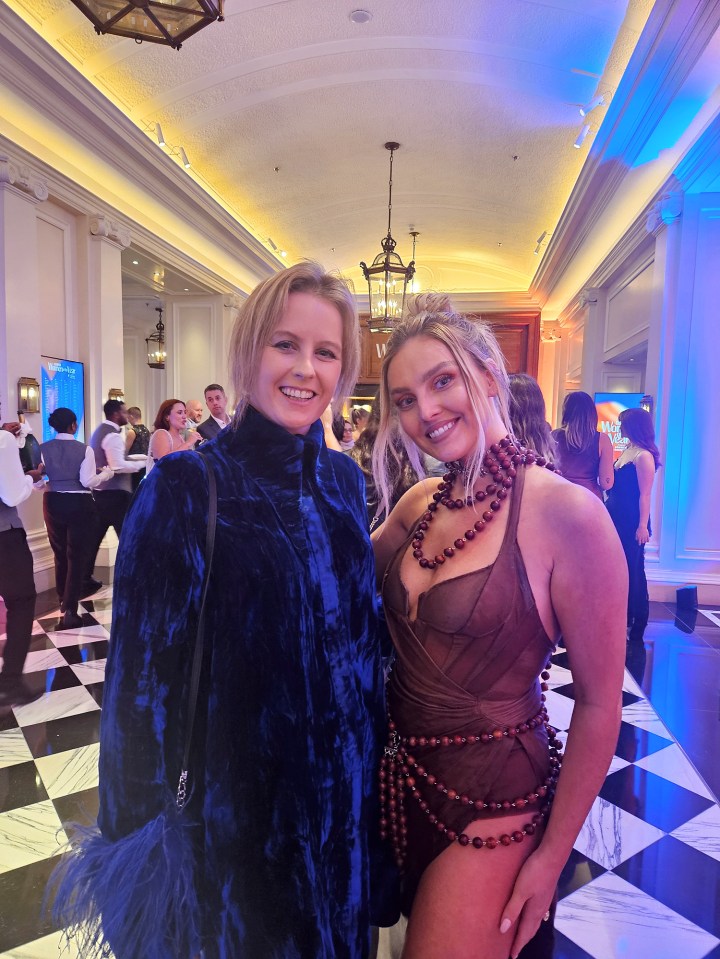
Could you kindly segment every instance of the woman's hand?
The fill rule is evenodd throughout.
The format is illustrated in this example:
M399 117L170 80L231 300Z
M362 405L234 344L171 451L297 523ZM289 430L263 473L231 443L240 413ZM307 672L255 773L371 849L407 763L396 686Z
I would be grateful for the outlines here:
M637 528L635 536L636 536L636 540L639 545L645 545L649 541L650 535L647 526L642 526L642 525Z
M198 443L202 441L203 437L196 431L191 431L188 435L186 442L191 449L195 447Z
M542 856L542 852L538 850L529 856L521 868L514 885L512 895L503 912L500 927L501 933L507 934L512 943L509 952L511 959L516 959L522 949L533 937L550 909L559 876L560 870L551 866Z

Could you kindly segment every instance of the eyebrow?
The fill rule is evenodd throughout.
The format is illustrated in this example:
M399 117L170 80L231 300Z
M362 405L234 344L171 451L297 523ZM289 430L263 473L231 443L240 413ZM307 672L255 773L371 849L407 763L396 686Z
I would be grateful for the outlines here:
M428 370L422 378L421 382L426 382L433 377L444 368L451 367L457 370L457 365L452 359L445 359ZM390 391L391 396L407 391L408 387L399 387Z

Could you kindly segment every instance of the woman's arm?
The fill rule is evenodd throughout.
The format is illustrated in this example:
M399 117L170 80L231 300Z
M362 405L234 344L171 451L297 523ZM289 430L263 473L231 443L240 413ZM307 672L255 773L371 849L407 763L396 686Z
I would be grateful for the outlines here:
M169 432L164 429L158 429L152 433L149 443L148 451L148 455L156 462L172 451L172 441Z
M644 545L650 540L649 526L651 495L655 474L655 464L653 456L649 451L644 450L634 459L640 492L639 503L639 524L636 533L637 544Z
M613 448L609 437L604 433L599 433L599 448L600 460L598 470L598 481L599 485L602 490L609 490L614 485L613 452Z
M602 785L616 745L621 716L621 693L625 653L627 585L627 565L616 533L605 508L597 499L576 496L576 490L562 489L549 514L545 536L553 561L550 583L550 599L565 642L573 676L575 702L564 759L552 811L540 844L523 865L503 917L511 919L512 957L516 957L537 929L537 920L549 907L558 879L588 813Z
M127 456L134 442L136 437L136 433L132 427L128 425L126 429L125 440L125 450Z
M124 522L115 572L113 603L115 608L105 684L100 749L100 827L106 839L115 840L132 832L161 812L176 788L182 747L183 721L204 563L196 564L196 557L203 554L207 514L207 484L202 462L171 461L156 468L140 486Z

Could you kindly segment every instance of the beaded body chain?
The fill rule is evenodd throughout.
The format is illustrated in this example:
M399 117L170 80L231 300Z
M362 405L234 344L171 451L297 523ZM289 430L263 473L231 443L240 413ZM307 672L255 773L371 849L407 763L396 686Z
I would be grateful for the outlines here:
M381 816L381 837L391 841L397 866L402 869L406 855L408 830L405 802L411 796L427 817L428 823L451 842L477 849L493 849L521 842L542 826L549 812L562 761L562 744L555 729L549 725L547 711L544 704L551 663L549 658L541 675L542 706L537 715L517 726L482 731L475 735L401 735L393 721L389 720L388 739L379 773ZM554 466L532 451L516 445L507 437L488 448L483 461L483 472L491 477L488 485L473 496L453 498L452 489L462 470L460 464L446 464L448 470L413 533L412 554L422 568L433 570L453 557L480 533L494 517L511 490L519 467L535 464L554 470ZM440 780L410 752L416 747L467 748L479 745L490 748L499 741L523 735L543 725L547 729L551 771L544 781L522 796L491 801L473 797L457 788ZM428 790L434 790L449 799L483 813L503 813L531 808L530 820L520 829L499 836L475 837L451 829L434 814L427 799ZM429 560L423 553L423 541L439 505L454 511L487 501L489 506L464 534Z

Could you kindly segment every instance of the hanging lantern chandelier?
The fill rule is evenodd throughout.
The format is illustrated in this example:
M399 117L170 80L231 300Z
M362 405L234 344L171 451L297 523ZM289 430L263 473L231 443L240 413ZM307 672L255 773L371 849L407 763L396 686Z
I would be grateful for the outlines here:
M178 50L186 39L213 22L223 20L223 0L72 0L76 7L90 20L98 34L112 34L133 39L138 43L145 41L168 45Z
M165 328L162 320L163 316L163 311L162 307L155 307L155 311L160 315L154 331L146 338L147 354L147 364L150 368L164 370L167 353L165 347Z
M363 260L360 264L369 287L370 312L369 329L374 332L390 332L402 315L407 285L414 275L415 269L414 259L405 267L399 254L395 253L396 242L391 233L393 154L401 145L396 142L387 142L384 146L390 153L390 164L387 235L381 242L382 250L374 259L369 268Z

